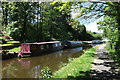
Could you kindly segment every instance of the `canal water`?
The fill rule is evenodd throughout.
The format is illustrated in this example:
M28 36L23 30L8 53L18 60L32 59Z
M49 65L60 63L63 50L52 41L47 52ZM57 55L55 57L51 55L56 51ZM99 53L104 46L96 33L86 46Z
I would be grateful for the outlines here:
M55 52L40 56L27 58L18 59L20 58L15 58L7 60L3 60L2 63L2 77L5 78L35 78L39 76L40 76L41 73L40 72L42 68L47 66L48 67L53 71L51 72L53 72L59 69L60 67L60 65L64 64L62 63L67 63L68 61L68 59L72 58L76 58L82 55L83 51L84 50L88 48L89 47L85 48L87 47L77 47L79 48L67 49Z

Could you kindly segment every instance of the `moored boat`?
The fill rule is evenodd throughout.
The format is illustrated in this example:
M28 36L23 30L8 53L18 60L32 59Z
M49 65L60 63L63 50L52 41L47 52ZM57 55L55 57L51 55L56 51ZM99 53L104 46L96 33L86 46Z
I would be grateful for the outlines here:
M92 44L100 44L104 42L101 40L92 40Z
M65 41L64 44L64 48L70 48L79 47L83 45L82 41Z
M46 53L55 51L63 49L63 46L61 42L59 41L50 41L52 42L47 42L33 43L22 43L21 46L21 50L18 54L18 57L27 57L31 56L42 55Z

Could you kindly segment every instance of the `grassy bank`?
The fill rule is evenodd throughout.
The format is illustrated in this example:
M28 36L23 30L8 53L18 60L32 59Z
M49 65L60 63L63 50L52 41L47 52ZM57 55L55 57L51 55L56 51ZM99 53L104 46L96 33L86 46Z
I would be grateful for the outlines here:
M83 55L78 58L76 58L72 61L67 64L67 66L63 67L57 71L53 73L53 77L56 78L83 78L89 75L86 73L89 72L91 67L93 66L91 65L93 61L95 53L95 48L92 48L86 51L85 52Z
M10 52L19 52L21 48L22 47L16 47L12 49L7 50Z
M9 46L14 44L0 44L0 46Z

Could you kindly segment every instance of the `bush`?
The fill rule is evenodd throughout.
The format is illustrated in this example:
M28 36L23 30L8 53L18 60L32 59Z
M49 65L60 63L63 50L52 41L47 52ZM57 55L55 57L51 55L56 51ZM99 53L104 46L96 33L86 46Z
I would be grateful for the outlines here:
M2 44L6 44L6 43L5 39L2 39Z
M51 68L45 67L41 70L41 75L38 77L43 78L52 78L52 71L49 69Z
M10 39L10 36L3 36L4 39Z

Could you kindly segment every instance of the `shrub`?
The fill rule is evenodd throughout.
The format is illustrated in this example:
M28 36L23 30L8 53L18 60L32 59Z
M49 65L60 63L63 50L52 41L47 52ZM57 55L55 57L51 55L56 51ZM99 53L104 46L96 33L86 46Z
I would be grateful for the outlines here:
M51 68L45 67L41 70L41 75L38 77L43 78L52 78L52 71L49 69Z

